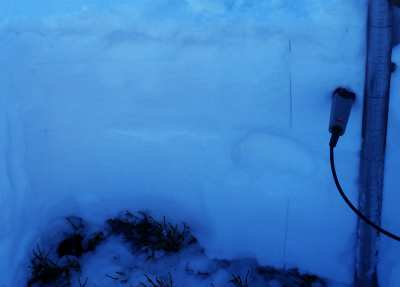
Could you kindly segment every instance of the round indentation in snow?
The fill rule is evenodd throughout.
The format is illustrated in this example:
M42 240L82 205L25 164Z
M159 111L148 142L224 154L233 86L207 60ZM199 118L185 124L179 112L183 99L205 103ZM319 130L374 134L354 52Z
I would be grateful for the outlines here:
M234 146L232 156L234 163L241 167L256 170L262 170L269 173L292 174L307 176L313 173L316 165L312 154L300 143L293 139L288 137L265 133L250 133L244 137Z

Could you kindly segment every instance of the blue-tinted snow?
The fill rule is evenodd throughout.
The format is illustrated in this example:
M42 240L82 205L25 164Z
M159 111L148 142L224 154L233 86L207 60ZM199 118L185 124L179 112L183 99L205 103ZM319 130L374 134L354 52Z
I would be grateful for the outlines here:
M346 135L337 151L338 172L347 192L356 201L365 54L365 1L280 1L229 1L205 0L143 1L104 2L80 1L60 5L58 1L6 1L1 24L0 45L2 118L1 122L1 181L2 243L0 251L5 275L0 277L0 283L7 284L15 279L14 266L25 267L20 263L32 246L34 237L54 218L77 212L93 219L114 213L121 208L150 210L190 224L210 256L222 257L255 256L264 264L298 268L344 282L351 281L354 250L355 218L337 195L329 172L327 126L330 108L330 94L337 85L349 86L359 95Z

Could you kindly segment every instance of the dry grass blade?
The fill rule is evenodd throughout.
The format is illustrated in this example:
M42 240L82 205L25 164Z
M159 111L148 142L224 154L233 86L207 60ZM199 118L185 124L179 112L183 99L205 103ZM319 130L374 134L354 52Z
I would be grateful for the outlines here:
M147 282L148 283L141 283L139 284L143 287L174 287L172 276L169 272L168 275L166 278L156 277L154 280L152 279L147 275L145 275Z
M239 275L232 275L232 279L229 281L233 286L238 287L249 287L248 280L249 275L250 271L249 270L244 278L243 278Z

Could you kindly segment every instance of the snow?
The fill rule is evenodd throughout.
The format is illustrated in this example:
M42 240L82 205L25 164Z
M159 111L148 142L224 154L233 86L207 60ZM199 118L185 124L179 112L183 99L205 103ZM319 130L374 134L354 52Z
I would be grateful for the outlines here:
M400 234L400 223L397 216L398 212L398 173L400 161L400 155L398 148L400 141L400 124L399 113L400 101L399 97L400 83L400 70L398 69L392 74L391 85L390 103L389 108L387 141L385 165L384 192L383 202L382 225L388 230L396 234ZM400 248L399 243L388 238L382 237L380 244L380 259L379 267L380 279L382 286L398 286L400 283L400 260L399 262ZM392 58L392 62L400 66L400 46L396 46L393 50Z
M132 210L148 209L157 214L189 223L210 257L224 258L255 257L262 264L288 268L294 267L342 282L351 282L354 237L356 219L339 198L330 176L328 157L330 94L339 84L352 89L359 95L347 131L337 151L338 172L347 192L356 201L365 54L366 1L303 1L195 0L116 2L74 1L60 5L48 0L48 5L24 1L10 1L0 4L4 6L0 30L1 95L2 118L0 122L2 156L0 170L2 225L0 251L3 274L0 283L7 287L26 269L21 263L31 249L36 237L53 221L69 214L78 213L95 221L124 208Z

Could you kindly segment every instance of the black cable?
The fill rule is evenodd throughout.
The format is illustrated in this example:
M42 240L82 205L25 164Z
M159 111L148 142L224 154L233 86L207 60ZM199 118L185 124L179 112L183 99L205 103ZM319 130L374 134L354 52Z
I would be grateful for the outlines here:
M355 214L367 224L374 228L374 229L392 239L397 240L395 241L400 241L400 236L398 236L386 230L373 222L368 218L360 211L355 207L346 195L341 186L339 180L337 176L334 160L334 146L330 144L330 162L332 174L337 188L340 194L346 203L352 210Z

